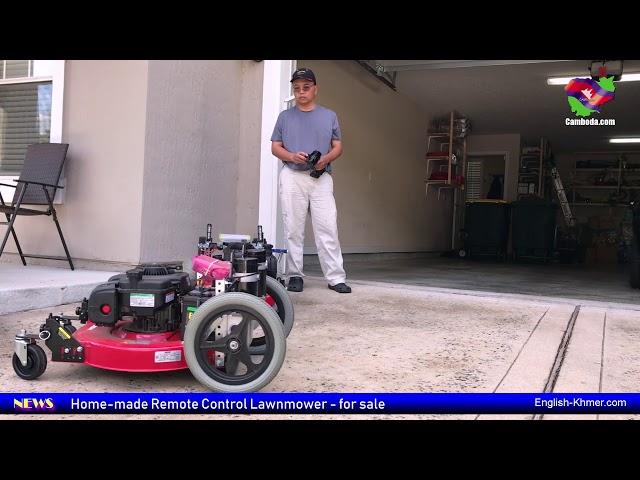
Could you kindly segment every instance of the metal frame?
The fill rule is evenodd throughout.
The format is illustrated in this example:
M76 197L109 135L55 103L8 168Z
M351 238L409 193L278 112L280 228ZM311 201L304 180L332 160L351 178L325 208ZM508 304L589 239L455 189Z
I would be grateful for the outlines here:
M396 82L397 80L397 73L394 71L390 72L385 69L385 67L379 64L374 61L368 60L354 60L369 72L373 74L376 78L382 82L390 88L395 91L397 90Z
M4 212L8 222L0 222L0 224L8 225L3 241L0 247L0 256L2 255L10 234L13 236L17 249L22 261L23 265L26 266L25 258L37 258L66 261L69 263L71 270L74 270L74 266L58 220L51 196L46 187L51 187L55 190L64 188L63 186L55 185L32 181L15 180L24 185L17 201L15 205L12 205L12 213ZM23 253L13 226L18 215L27 215L31 216L42 215L52 216L64 248L66 257L29 254ZM20 209L24 196L30 184L41 185L47 199L48 207L46 211L27 209ZM0 192L0 200L1 206L8 207ZM17 185L0 184L9 187L17 188Z

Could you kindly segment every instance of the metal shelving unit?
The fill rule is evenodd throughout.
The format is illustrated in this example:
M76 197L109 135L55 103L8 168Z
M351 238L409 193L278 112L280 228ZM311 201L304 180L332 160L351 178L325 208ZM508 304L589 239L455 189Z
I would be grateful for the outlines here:
M639 199L640 195L634 195L635 191L640 190L640 151L613 151L609 152L582 152L576 153L572 173L572 182L570 188L572 205L579 206L603 206L614 207L627 206L630 201Z
M446 132L436 132L428 133L427 150L425 158L426 162L425 195L429 195L429 187L437 189L437 196L440 200L441 189L464 189L464 181L466 158L466 137L459 137L456 133L455 121L464 119L455 112L451 112L449 118L449 124ZM431 150L436 146L440 150Z
M518 181L518 199L534 196L544 198L544 181L547 174L546 169L546 162L551 155L549 143L545 138L541 137L538 146L525 146L521 149L519 174Z
M425 196L429 197L430 188L437 190L437 199L441 200L443 191L452 190L453 204L451 243L452 250L456 249L456 235L458 228L462 223L461 217L464 212L464 196L466 169L466 136L470 127L467 118L460 115L453 110L449 115L448 125L441 124L437 130L428 132L427 149L425 157L426 163ZM462 209L460 204L462 198Z
M572 153L571 178L568 188L571 205L581 228L586 233L584 245L585 261L589 263L610 263L614 261L623 262L628 259L633 233L630 203L640 201L640 151L619 151L594 151L576 152Z

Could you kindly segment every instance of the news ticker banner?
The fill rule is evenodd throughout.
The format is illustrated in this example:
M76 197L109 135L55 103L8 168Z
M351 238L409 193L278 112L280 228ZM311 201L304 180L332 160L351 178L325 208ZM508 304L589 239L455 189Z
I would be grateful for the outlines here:
M587 414L591 413L626 414L640 413L640 393L571 393L545 394L523 393L295 393L236 393L232 394L212 393L22 393L0 393L0 414L71 414L75 413L94 414L336 414L553 414Z

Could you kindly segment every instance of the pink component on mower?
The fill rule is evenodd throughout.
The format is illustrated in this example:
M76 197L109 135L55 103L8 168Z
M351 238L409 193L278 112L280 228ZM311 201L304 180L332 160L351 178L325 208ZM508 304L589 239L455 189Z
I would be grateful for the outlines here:
M203 275L206 280L223 280L229 277L231 273L231 263L229 262L217 259L204 255L193 256L192 267L194 271Z

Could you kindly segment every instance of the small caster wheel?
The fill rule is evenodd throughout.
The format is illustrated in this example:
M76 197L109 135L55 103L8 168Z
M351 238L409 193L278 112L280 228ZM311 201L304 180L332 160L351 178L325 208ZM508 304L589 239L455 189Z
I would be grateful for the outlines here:
M466 258L467 254L467 253L465 249L460 249L458 252L459 259L460 258Z
M43 374L47 366L47 358L43 349L39 346L35 344L31 344L27 346L27 364L25 367L20 360L17 354L14 353L12 360L14 370L19 377L26 380L34 380Z

